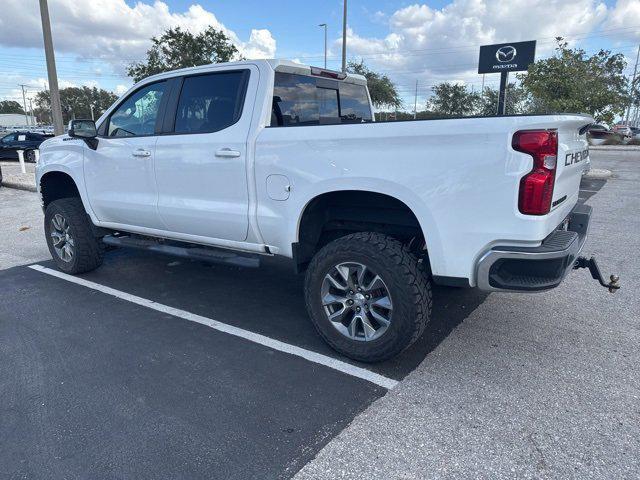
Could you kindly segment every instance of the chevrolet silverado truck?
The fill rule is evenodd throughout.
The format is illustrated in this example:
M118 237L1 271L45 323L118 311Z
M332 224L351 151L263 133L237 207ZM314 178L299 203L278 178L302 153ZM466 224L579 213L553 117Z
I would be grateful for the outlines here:
M189 68L152 76L136 84L97 120L72 120L67 134L43 143L35 177L45 213L46 240L59 270L75 275L101 266L106 246L125 246L249 267L258 265L261 255L291 257L298 272L304 272L307 311L319 334L337 351L358 361L378 361L392 357L411 345L423 332L432 312L432 283L456 287L475 287L489 291L534 292L556 287L573 267L584 266L597 273L594 261L578 257L587 234L592 208L578 203L579 184L589 155L586 132L593 118L569 114L446 119L376 123L365 78L280 60L256 60ZM613 291L618 282L606 283L599 281Z

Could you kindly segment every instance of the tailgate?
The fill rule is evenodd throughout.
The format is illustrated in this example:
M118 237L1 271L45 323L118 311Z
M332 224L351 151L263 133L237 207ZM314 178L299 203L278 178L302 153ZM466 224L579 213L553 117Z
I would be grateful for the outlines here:
M560 120L558 127L558 153L556 175L552 203L552 210L562 205L567 200L575 196L579 189L583 171L589 167L589 152L586 132L581 134L581 129L590 123L588 118Z

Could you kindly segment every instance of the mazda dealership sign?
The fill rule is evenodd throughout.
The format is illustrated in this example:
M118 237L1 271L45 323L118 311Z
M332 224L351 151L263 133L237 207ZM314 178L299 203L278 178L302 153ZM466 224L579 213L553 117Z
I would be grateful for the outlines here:
M478 73L482 74L515 71L526 71L529 65L534 62L535 56L536 41L527 41L525 42L519 42L500 44L481 46L480 51Z

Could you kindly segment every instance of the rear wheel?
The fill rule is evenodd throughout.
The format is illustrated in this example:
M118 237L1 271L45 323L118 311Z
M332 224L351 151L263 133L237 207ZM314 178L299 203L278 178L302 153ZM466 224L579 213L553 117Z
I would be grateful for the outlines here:
M50 252L59 269L67 273L76 274L87 272L95 269L102 264L104 253L104 243L94 235L90 220L84 209L82 202L79 198L65 198L50 203L46 208L44 225L47 243Z
M305 293L307 309L317 330L327 343L340 353L357 360L368 362L380 361L393 357L408 347L420 336L429 320L432 302L431 284L427 269L407 247L393 238L382 234L363 232L342 237L328 244L317 253L308 268L305 280Z

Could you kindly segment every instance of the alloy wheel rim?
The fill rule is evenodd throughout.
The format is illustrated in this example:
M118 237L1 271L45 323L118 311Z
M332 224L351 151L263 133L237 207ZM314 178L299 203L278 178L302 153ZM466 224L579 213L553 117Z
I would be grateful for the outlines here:
M69 262L73 259L75 252L75 245L73 237L70 234L70 226L65 218L60 214L55 214L52 218L50 224L50 234L53 247L57 255L65 262Z
M323 280L321 290L321 299L324 311L327 318L337 331L346 337L358 341L372 341L380 337L386 332L392 321L393 305L390 293L383 279L371 268L361 263L355 262L345 262L332 267Z

